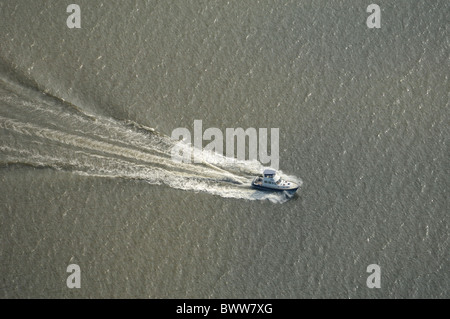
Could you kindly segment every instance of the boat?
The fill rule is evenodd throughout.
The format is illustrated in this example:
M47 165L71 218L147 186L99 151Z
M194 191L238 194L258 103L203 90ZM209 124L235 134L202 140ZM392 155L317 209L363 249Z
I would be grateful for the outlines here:
M271 169L265 169L262 176L255 177L255 178L252 182L252 187L260 190L271 191L283 191L296 192L299 187L299 185L293 182L283 180L276 172L275 170Z

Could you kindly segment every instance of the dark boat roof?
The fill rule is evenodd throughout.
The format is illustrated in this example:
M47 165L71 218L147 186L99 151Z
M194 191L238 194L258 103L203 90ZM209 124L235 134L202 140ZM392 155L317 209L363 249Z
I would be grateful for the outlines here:
M263 173L265 175L275 175L276 173L276 171L272 169L265 169Z

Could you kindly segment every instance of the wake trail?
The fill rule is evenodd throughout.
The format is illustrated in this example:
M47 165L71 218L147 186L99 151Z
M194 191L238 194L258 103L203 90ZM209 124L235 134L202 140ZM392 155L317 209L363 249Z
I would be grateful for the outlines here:
M193 149L189 144L182 147L190 148L201 163L182 163L172 160L171 150L178 142L149 128L130 121L122 121L84 113L77 107L73 107L68 103L0 77L0 129L1 133L0 144L0 165L19 164L65 170L84 175L143 180L149 184L164 185L178 189L208 193L228 198L239 198L251 200L267 200L280 203L287 201L291 196L285 193L272 193L255 190L250 187L251 180L262 171L263 167L258 161L242 161L230 158L214 153ZM301 180L293 176L287 176L280 172L282 176L300 184Z

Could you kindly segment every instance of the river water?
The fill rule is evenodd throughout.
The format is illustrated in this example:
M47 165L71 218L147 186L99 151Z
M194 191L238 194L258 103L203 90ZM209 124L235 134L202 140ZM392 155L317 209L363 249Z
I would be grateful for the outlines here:
M381 9L381 29L366 27L368 1L111 1L78 0L82 28L68 28L66 7L74 1L0 1L0 298L449 298L449 205L448 201L449 45L449 1L377 1ZM169 138L175 128L186 128L193 133L194 120L202 120L203 129L212 128L279 128L279 167L282 177L302 185L296 194L258 192L249 187L252 178L266 166L257 161L226 158L218 165L173 162L170 152L175 142ZM66 285L69 264L80 265L81 289L69 289ZM367 288L368 265L381 266L381 288ZM205 163L219 155L199 154Z

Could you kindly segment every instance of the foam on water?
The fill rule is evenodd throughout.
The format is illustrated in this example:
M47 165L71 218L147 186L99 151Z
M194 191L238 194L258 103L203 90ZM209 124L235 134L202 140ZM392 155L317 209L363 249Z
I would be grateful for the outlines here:
M267 200L280 203L285 202L291 198L293 194L265 192L252 189L250 183L254 176L261 173L264 168L258 161L243 161L225 157L215 153L193 150L196 157L201 159L202 163L179 163L172 160L171 151L177 142L151 129L129 121L122 121L85 113L73 105L6 79L0 79L0 128L2 132L1 154L0 161L1 165L21 164L67 170L78 174L116 178L139 179L155 185L163 184L178 189L208 193L222 197L252 200ZM282 177L302 185L302 181L294 176L288 176L279 171Z

